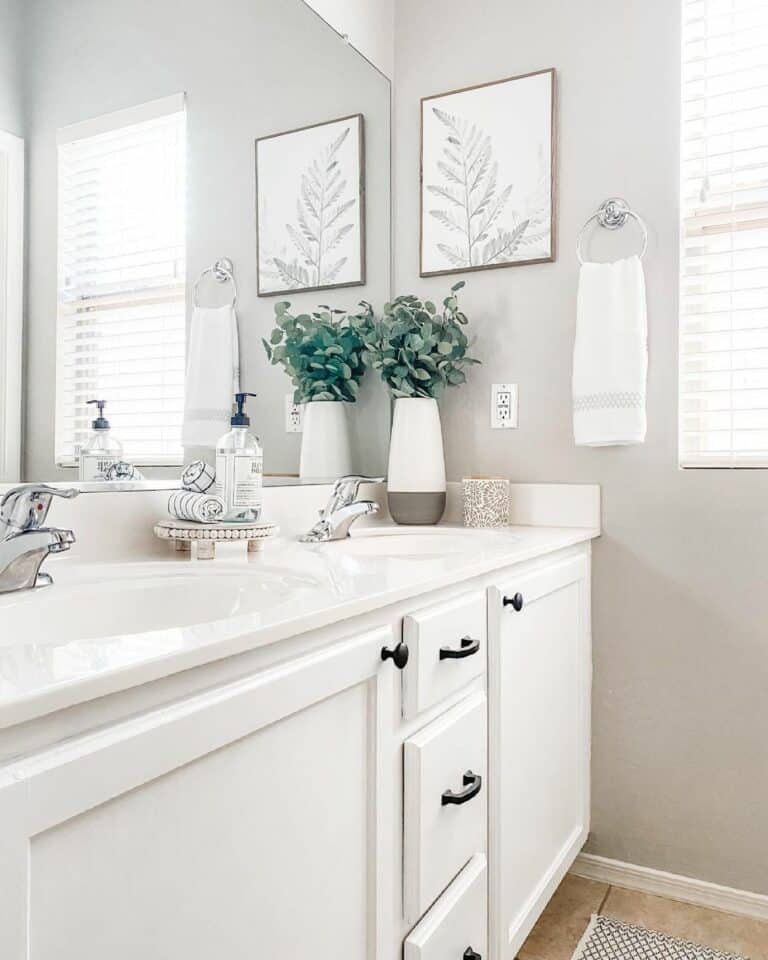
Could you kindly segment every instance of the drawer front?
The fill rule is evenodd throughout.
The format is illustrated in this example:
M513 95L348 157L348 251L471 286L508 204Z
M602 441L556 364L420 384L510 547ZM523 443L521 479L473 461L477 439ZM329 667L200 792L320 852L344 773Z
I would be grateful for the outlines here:
M426 915L405 940L404 960L464 960L487 959L487 869L485 855L477 853Z
M464 594L453 601L436 605L406 616L404 622L404 639L411 653L411 659L403 678L403 714L405 718L413 717L460 689L485 671L486 657L486 597L483 590L468 594Z
M475 853L485 851L486 799L486 699L484 693L474 693L404 743L404 907L407 921L413 923L426 911Z

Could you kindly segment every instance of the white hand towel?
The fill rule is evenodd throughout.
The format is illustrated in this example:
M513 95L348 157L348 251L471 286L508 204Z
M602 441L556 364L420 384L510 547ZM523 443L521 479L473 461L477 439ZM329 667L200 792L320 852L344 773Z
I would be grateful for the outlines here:
M573 421L574 437L576 445L599 446L644 443L646 432L647 320L644 276L640 258L634 256L612 263L583 263L580 272L577 303L577 320L573 365Z
M215 495L185 491L177 491L170 495L168 503L168 512L177 519L206 523L213 523L221 521L226 509L224 500Z
M239 392L239 348L236 316L233 306L214 308L196 307L193 312L188 343L185 388L185 405L182 441L185 446L214 447L218 439L230 429L230 419L235 392Z

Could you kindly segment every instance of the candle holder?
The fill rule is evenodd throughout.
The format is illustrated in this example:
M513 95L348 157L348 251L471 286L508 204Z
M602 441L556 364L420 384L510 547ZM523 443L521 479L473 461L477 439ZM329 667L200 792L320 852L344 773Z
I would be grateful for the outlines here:
M463 522L465 527L478 528L492 528L508 526L510 517L510 499L509 480L495 477L471 477L462 479Z

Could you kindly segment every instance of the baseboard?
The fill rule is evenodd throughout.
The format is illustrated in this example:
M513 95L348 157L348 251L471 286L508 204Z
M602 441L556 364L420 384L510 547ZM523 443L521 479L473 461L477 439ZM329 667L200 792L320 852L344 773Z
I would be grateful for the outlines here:
M569 872L577 876L722 911L768 921L768 896L728 887L700 880L590 854L579 854Z

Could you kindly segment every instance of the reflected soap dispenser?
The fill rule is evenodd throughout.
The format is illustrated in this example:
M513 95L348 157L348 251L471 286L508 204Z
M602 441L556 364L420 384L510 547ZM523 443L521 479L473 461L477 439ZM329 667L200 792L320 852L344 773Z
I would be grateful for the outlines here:
M92 432L84 446L80 449L79 462L79 479L83 481L103 480L107 471L113 464L122 460L123 452L122 444L111 434L109 421L104 417L105 400L91 400L86 403L98 406L98 417L92 421Z
M262 505L263 452L259 439L249 432L250 418L243 412L247 396L257 396L252 393L236 393L235 398L236 411L230 421L232 429L217 441L216 452L216 494L224 500L225 508L223 520L232 522L254 522L260 518Z

